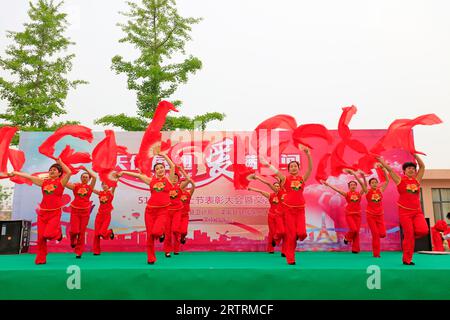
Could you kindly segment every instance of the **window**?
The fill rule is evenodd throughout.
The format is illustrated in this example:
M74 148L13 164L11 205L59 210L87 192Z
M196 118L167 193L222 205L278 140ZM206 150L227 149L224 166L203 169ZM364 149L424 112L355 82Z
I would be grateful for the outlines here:
M433 206L435 221L439 220L443 220L447 222L447 224L450 224L450 220L446 219L446 215L450 212L450 189L432 189Z

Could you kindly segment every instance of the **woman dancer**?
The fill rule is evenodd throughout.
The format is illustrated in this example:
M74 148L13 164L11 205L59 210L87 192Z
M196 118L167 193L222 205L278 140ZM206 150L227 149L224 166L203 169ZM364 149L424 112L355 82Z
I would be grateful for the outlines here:
M383 158L378 157L379 161L388 172L391 178L397 186L399 194L398 207L400 223L403 233L402 250L403 248L403 264L408 265L416 265L412 260L414 251L415 239L426 236L429 232L428 226L425 219L424 214L421 208L420 195L421 182L425 172L425 165L421 158L417 155L413 155L420 167L417 171L417 164L413 162L407 162L402 165L403 175L401 176L395 172L393 168L387 164Z
M55 164L51 165L49 169L47 178L41 178L22 172L14 171L8 176L17 176L25 178L29 180L35 185L40 186L42 191L42 200L37 211L38 216L37 221L38 236L37 243L37 253L35 261L36 264L46 264L47 250L47 240L54 240L61 241L63 237L61 229L62 197L66 186L71 176L71 171L59 158Z
M90 170L84 167L81 168L86 172L81 174L80 181L79 183L67 183L67 188L73 191L74 199L71 204L70 229L70 238L71 246L74 250L77 259L80 259L84 251L86 230L89 222L92 204L90 200L96 181L96 175Z
M370 187L366 193L367 205L366 212L367 222L371 232L372 236L372 240L373 256L379 259L381 250L380 247L380 238L386 237L386 231L384 221L383 194L389 184L389 178L386 169L379 164L377 166L381 167L383 171L385 179L385 183L380 187L379 182L376 178L371 178L369 181L369 187Z
M103 239L107 240L110 239L114 239L114 233L112 229L109 229L111 218L111 214L114 208L112 204L114 197L116 187L110 188L107 184L103 182L102 185L102 191L97 190L93 190L94 194L98 195L100 204L97 215L95 221L95 230L93 248L93 255L100 255L101 253L100 240Z
M359 234L361 222L361 200L363 194L367 193L367 185L364 173L361 173L362 181L353 170L344 170L345 173L353 175L357 181L351 181L348 183L349 191L346 192L331 185L325 181L320 181L325 185L329 187L340 194L345 198L347 202L346 211L346 218L349 230L344 238L344 244L352 243L352 253L356 254L360 252L360 247ZM360 184L362 189L361 191L357 191L358 183Z
M164 163L156 163L153 168L154 174L152 178L142 173L138 173L126 171L122 171L117 175L120 177L125 174L139 179L150 187L151 196L147 203L145 211L145 221L147 236L147 264L154 264L156 260L154 241L159 238L160 243L164 241L165 226L168 216L168 210L171 203L169 193L173 186L171 182L173 179L175 171L175 167L173 163L166 154L160 154L160 146L153 148L153 154L162 156L166 160L170 167L169 176L169 180L166 176L166 171Z
M281 208L282 204L281 196L284 194L281 190L280 183L277 181L272 184L260 177L255 175L251 175L248 179L256 180L260 181L269 187L272 191L271 193L258 189L251 187L248 188L249 191L257 192L269 200L270 208L268 214L268 225L269 229L267 249L267 253L274 254L274 247L279 244L281 240L284 235L284 221Z
M185 180L180 183L179 175L176 173L173 174L171 181L172 186L169 191L170 201L170 206L169 206L165 229L165 233L166 237L164 241L164 247L165 257L170 258L171 256L171 252L173 251L175 255L179 255L180 238L178 233L179 225L181 221L181 216L183 212L184 205L181 199L183 191L190 182L190 181L184 171L180 171L185 179Z
M185 244L188 231L189 218L190 208L190 204L193 194L195 190L195 185L194 181L190 178L182 166L178 166L179 172L181 172L183 176L186 180L187 184L183 184L181 191L182 191L180 199L183 205L183 207L181 211L181 215L177 215L174 219L173 224L173 231L175 239L174 248L174 254L178 256L180 249L180 244ZM191 188L187 188L190 183Z
M280 179L280 185L282 189L284 188L286 192L284 203L285 207L285 220L286 242L285 252L287 263L290 265L295 265L295 253L297 244L297 240L303 241L307 238L305 208L305 201L303 193L304 192L305 184L311 175L313 166L312 158L309 149L303 146L303 150L308 158L308 166L303 177L300 173L300 163L296 161L291 161L288 165L288 174L286 177L278 171L277 175Z

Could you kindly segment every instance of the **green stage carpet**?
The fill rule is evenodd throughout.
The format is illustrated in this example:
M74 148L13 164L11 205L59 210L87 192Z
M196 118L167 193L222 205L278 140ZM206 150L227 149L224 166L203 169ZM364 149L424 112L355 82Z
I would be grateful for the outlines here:
M87 253L78 261L73 254L61 253L49 254L46 265L34 266L34 254L0 255L0 299L206 299L210 300L219 299L450 299L450 256L416 254L414 258L417 266L404 266L401 262L401 252L384 252L381 259L372 258L371 253L366 252L355 255L350 253L320 252L297 252L297 265L289 266L279 254L236 252L189 252L166 258L159 252L156 265L146 265L146 253L123 253L103 253L100 257ZM381 289L368 290L367 282L372 273L367 267L379 266L381 274ZM81 288L69 290L67 286L68 279L72 274L66 270L72 265L78 266L81 273L80 282Z

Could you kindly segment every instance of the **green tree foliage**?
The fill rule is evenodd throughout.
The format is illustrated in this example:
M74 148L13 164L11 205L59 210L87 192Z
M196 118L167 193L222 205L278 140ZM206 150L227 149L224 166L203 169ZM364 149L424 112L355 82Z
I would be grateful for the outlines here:
M80 80L71 81L67 79L67 74L71 71L74 54L66 54L68 47L75 44L63 35L68 25L65 14L60 11L64 1L56 3L52 0L39 0L34 3L30 1L29 15L30 21L24 24L24 31L20 32L7 31L7 37L13 40L13 44L6 48L6 57L0 57L0 68L10 75L9 80L0 76L0 99L7 101L7 108L5 113L0 114L0 119L4 119L8 125L19 126L20 130L31 131L51 131L66 123L78 123L74 121L60 123L50 123L54 118L65 114L64 104L69 90L88 82Z
M118 24L126 35L118 42L131 44L140 53L134 61L127 61L122 57L117 55L112 58L112 69L118 74L126 74L128 79L127 84L128 89L137 92L137 116L131 117L124 114L106 116L96 120L96 124L112 125L130 131L137 131L144 130L152 117L159 102L164 99L169 100L180 85L188 81L189 75L194 74L203 67L201 61L191 55L187 56L185 50L185 43L191 40L190 33L192 25L199 23L202 19L194 18L185 18L180 16L177 11L175 0L140 0L138 4L134 2L128 2L130 12L120 13L128 18L127 24ZM223 120L224 114L213 112L191 118L187 117L175 117L169 116L165 125L164 130L183 129L194 129L194 123L199 120L201 128L205 129L208 122L215 120ZM181 106L181 101L172 101L176 107ZM175 62L178 58L182 62Z

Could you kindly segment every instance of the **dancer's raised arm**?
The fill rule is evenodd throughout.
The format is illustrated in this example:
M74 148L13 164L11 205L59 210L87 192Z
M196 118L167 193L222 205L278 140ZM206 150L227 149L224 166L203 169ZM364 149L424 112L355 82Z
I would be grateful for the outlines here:
M272 165L270 165L266 159L264 157L260 156L260 160L261 164L265 165L266 166L278 177L280 181L280 185L283 186L285 182L286 178L279 170Z
M9 178L10 177L16 176L21 177L30 180L33 184L38 186L42 186L44 180L43 179L36 176L33 176L27 173L18 171L14 171L10 173L8 173Z
M340 194L345 197L347 196L347 193L346 192L335 187L331 185L327 182L323 180L319 181L324 185L339 193Z
M304 147L302 148L306 155L308 159L308 167L303 177L305 182L308 180L311 175L313 168L313 162L311 154L310 149L306 147Z
M383 168L384 168L388 171L389 175L395 183L396 185L400 184L401 180L401 177L394 171L392 167L388 165L386 161L380 156L378 156L377 159L379 161Z
M361 193L361 195L368 192L367 187L367 182L365 176L366 175L362 172L358 172L361 174L362 180L359 176L358 178L357 172L354 171L350 169L345 169L344 171L345 173L353 175L357 181L360 185L362 189L360 193Z
M419 166L419 167L416 179L417 179L419 183L421 183L425 172L425 164L419 155L415 154L412 156L414 156Z
M268 199L270 198L270 194L268 192L258 189L250 187L248 187L249 192L250 191L253 191L259 193Z

